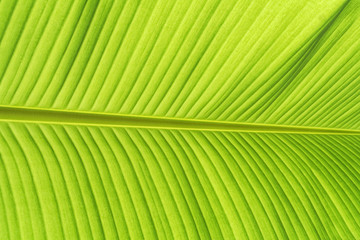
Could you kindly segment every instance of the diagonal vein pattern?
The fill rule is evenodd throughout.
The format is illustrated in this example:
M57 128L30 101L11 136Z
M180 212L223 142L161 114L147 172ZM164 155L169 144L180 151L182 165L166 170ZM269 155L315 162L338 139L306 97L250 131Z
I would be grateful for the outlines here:
M179 1L173 0L115 1L111 0L47 1L18 0L15 4L12 0L0 1L0 68L0 105L7 105L141 115L239 122L353 129L360 129L360 100L359 96L360 48L360 14L358 0L313 0L289 1L269 0L265 1L237 0Z
M0 123L0 217L5 224L0 224L0 231L3 239L164 239L360 239L359 168L359 136L244 133L120 128L52 125L48 124Z
M80 239L253 239L337 239L360 240L360 27L360 0L32 0L0 0L0 238L5 240Z

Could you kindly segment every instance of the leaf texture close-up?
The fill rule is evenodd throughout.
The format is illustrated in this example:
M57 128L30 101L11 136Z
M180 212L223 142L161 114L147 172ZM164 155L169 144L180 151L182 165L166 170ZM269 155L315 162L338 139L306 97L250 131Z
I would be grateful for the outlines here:
M0 239L251 239L283 239L360 240L360 0L9 0L0 0Z

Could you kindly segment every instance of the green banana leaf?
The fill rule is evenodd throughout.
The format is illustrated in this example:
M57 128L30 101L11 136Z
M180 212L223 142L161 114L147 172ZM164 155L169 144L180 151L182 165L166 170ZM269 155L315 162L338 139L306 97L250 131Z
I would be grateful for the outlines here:
M77 0L0 0L0 239L255 239L360 239L360 0Z

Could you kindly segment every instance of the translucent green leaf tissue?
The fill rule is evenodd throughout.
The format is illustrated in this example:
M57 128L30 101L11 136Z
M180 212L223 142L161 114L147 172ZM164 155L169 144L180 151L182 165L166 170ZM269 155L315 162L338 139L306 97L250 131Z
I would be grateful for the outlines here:
M0 239L182 239L273 239L360 240L360 0L0 0Z

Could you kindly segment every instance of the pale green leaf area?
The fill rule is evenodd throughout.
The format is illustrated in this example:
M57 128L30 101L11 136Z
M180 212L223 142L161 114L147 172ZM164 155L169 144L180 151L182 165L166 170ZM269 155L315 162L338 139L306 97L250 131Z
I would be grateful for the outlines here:
M360 0L0 0L0 240L83 239L227 239L269 239L360 240Z
M2 123L0 127L1 157L0 169L1 173L1 231L4 238L23 239L64 238L103 239L129 238L168 239L231 239L235 238L248 239L360 239L360 192L358 188L360 184L358 155L360 157L359 136L334 136L208 132L194 131L158 130L40 125L16 123Z

